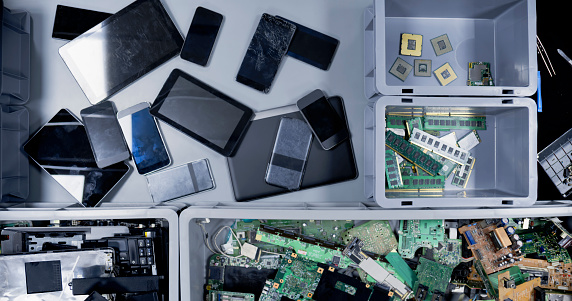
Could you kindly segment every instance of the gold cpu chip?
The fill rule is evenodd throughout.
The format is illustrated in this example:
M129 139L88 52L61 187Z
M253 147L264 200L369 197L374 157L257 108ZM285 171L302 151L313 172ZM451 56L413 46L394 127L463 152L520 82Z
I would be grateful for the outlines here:
M389 73L390 73L398 78L402 81L406 81L405 80L413 68L413 66L402 59L398 57L394 63L389 71Z
M450 42L447 34L443 34L443 35L437 37L433 39L431 39L431 43L434 49L436 55L439 56L443 54L447 53L453 50L452 46Z
M421 56L422 52L422 35L411 34L403 33L401 35L401 39L400 54L410 56Z
M446 63L440 67L433 72L441 84L442 86L446 86L457 78L457 76L453 70L449 63Z

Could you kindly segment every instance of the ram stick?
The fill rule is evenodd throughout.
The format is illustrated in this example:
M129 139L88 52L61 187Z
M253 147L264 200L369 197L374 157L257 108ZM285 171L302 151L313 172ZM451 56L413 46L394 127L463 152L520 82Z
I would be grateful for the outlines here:
M405 159L411 162L429 174L433 176L437 174L439 170L441 170L443 166L441 163L435 160L429 155L424 153L422 149L418 146L412 144L405 140L401 137L390 131L387 131L385 137L385 144L390 148L400 155Z
M397 157L396 153L392 150L385 150L385 169L386 177L389 189L399 188L399 187L403 186L400 169L397 161Z
M486 117L480 116L471 117L465 116L424 116L424 129L427 130L480 130L486 130Z
M470 155L469 152L460 148L455 145L444 142L439 138L417 129L414 129L411 136L409 140L411 143L423 148L427 149L441 156L446 158L459 164L466 164Z

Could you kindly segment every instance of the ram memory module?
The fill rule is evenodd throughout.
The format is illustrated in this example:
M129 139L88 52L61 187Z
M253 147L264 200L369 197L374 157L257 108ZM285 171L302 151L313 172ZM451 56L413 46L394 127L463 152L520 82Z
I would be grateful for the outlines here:
M402 176L403 184L402 189L440 189L444 188L445 184L445 176Z
M486 130L486 117L480 116L469 117L467 116L425 116L423 126L425 130L458 130L462 129L469 130Z
M385 137L385 144L390 148L400 155L405 159L408 160L429 174L433 176L437 174L442 168L443 164L435 160L429 155L424 153L422 148L419 147L410 143L391 131L387 131Z
M395 115L386 115L386 128L394 128L405 129L405 122L415 117L411 116Z
M386 177L388 185L388 188L392 189L401 187L403 185L401 177L401 172L397 161L397 157L396 153L392 150L385 150L385 169Z
M469 157L469 159L466 164L462 165L458 165L458 166L455 171L452 181L452 185L462 188L466 188L467 183L473 169L475 160L473 157Z

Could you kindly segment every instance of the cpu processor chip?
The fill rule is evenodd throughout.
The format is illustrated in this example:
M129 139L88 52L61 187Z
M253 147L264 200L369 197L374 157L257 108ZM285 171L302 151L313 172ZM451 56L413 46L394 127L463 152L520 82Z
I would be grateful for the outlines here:
M411 34L403 33L401 36L401 41L400 54L410 56L421 56L422 50L422 35Z
M433 72L441 84L442 86L446 86L457 78L457 76L453 70L449 63L446 63L440 67Z
M446 33L442 35L435 38L431 39L431 43L434 49L436 55L439 56L443 54L447 53L453 50L452 46Z
M415 59L414 62L414 75L417 76L429 77L431 76L432 64L431 66L432 61L430 60Z
M406 81L405 80L413 68L414 67L402 59L401 58L397 58L396 60L389 71L389 73L390 73L398 78L402 81Z

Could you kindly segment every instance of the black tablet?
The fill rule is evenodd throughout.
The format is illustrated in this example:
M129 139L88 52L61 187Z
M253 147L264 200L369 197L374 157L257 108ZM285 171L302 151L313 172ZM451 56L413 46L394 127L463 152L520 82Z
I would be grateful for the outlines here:
M180 70L174 69L170 75L153 104L151 110L151 114L219 153L225 156L230 156L238 146L247 129L254 114L251 109L228 96Z
M134 2L83 34L60 48L59 53L90 102L95 104L108 98L152 70L178 54L184 42L181 35L159 0L139 0Z

